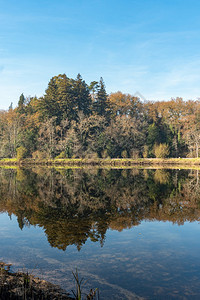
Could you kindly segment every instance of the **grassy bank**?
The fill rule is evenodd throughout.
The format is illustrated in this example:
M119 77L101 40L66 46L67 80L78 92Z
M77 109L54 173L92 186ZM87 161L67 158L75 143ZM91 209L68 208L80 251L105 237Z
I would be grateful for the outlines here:
M82 290L84 285L87 281L80 277L77 270L77 268L75 272L72 271L73 278L75 283L75 289L71 291L72 296L67 292L57 285L51 283L46 281L47 280L42 280L27 272L10 272L11 264L7 264L3 262L0 262L0 299L3 300L66 300L81 300L85 299L90 300L99 300L99 289L90 289L89 293L84 293Z
M0 262L0 300L7 300L11 299L12 300L16 299L27 300L45 300L49 299L49 300L53 299L66 300L75 299L70 297L67 293L59 287L48 282L44 280L42 280L27 273L18 272L14 273L10 271L10 265Z
M85 166L109 166L114 167L129 166L155 166L153 165L160 166L171 166L175 165L196 166L200 166L200 158L169 158L165 159L157 158L150 158L128 159L130 158L124 159L117 159L119 158L113 159L48 159L38 160L29 158L21 160L13 159L4 159L6 158L0 160L0 165L9 166L13 165L14 166L19 165L30 166L28 165L55 166L78 166L76 167Z

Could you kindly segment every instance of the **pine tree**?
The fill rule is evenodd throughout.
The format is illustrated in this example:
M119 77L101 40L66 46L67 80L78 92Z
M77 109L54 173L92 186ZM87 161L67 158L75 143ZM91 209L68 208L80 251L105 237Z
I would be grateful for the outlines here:
M91 110L91 105L92 103L90 94L88 86L82 78L80 74L78 74L76 79L74 83L74 92L75 102L78 108L78 111L82 111L84 115L89 115Z
M58 88L54 77L50 79L47 89L46 89L44 97L40 99L40 108L42 111L44 117L51 118L58 115L59 114L58 99Z
M56 75L56 80L58 88L58 103L60 111L62 115L61 119L67 119L70 121L79 119L78 118L78 108L76 102L74 88L75 80L71 79L66 76L66 74L62 74L57 76Z
M23 114L25 111L25 98L23 94L23 92L20 96L18 103L18 106L17 111L21 114Z
M99 85L97 81L92 81L89 86L90 87L88 87L91 93L92 101L95 101L97 89L98 89Z
M100 78L99 87L98 89L96 101L94 103L94 110L98 115L106 117L107 120L110 120L111 110L108 100L108 96L106 92L105 85L102 77Z
M8 109L10 111L14 110L13 109L13 103L12 101Z

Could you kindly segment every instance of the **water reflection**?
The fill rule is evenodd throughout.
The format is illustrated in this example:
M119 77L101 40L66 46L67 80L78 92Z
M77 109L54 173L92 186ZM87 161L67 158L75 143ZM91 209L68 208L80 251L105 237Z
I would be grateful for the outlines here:
M70 245L75 245L79 251L89 238L93 242L98 242L103 246L105 242L107 229L111 229L119 231L139 225L143 220L154 221L169 221L181 225L188 221L196 221L200 219L200 187L198 183L198 171L192 170L140 170L136 169L126 170L116 170L94 169L90 170L54 169L19 169L0 169L0 211L16 215L19 226L22 230L24 226L37 225L44 228L49 244L53 247L64 250Z

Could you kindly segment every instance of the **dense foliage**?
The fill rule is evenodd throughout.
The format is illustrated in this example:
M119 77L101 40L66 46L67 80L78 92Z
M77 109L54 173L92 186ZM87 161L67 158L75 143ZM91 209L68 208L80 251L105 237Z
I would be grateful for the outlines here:
M105 158L109 157L114 158L163 157L198 157L200 142L200 101L183 101L180 97L169 101L142 102L139 98L118 92L107 95L103 79L98 82L94 81L87 85L79 73L76 79L69 78L64 74L52 77L42 98L33 97L25 98L23 93L20 97L17 106L14 110L11 105L7 111L0 111L0 157L6 157L11 158L15 157L52 158L80 158Z

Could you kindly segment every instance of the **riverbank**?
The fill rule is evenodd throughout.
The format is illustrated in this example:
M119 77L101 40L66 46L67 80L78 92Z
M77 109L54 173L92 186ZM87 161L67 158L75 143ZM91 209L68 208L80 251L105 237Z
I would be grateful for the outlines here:
M126 158L118 159L120 158L110 159L54 159L41 159L43 160L29 158L21 160L20 161L15 158L11 159L4 159L6 158L0 160L0 165L6 166L11 166L11 165L15 166L19 165L24 166L34 165L49 166L78 166L76 167L85 166L109 166L113 167L130 166L171 166L175 165L188 166L200 166L200 158L168 158L164 159L158 158L144 158L132 159Z
M74 298L69 297L68 293L67 293L58 286L50 283L44 280L42 280L30 274L20 272L14 273L10 271L10 265L0 261L0 299L3 300L25 299L28 300L43 300L47 299L51 300L55 299L64 300L71 300Z

